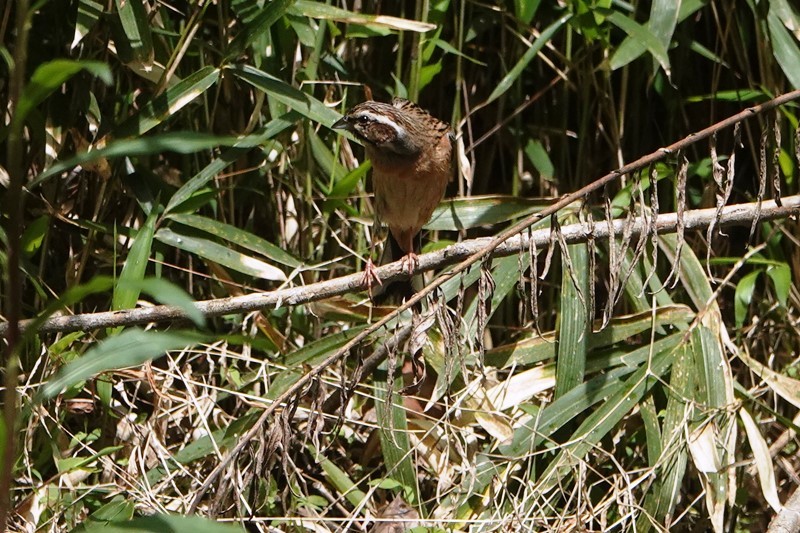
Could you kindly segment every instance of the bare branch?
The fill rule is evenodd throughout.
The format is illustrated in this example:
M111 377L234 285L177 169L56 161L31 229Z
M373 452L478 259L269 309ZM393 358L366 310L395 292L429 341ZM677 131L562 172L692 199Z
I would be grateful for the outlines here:
M196 306L205 317L212 317L242 313L263 309L301 305L362 290L362 274L358 273L308 285L261 293L196 302ZM174 306L159 305L151 307L67 316L51 317L38 327L39 333L79 331L187 319L182 309ZM481 252L492 241L491 237L464 241L435 252L419 255L419 271L435 270L463 260ZM494 256L506 256L529 250L532 245L538 251L551 245L551 229L547 228L512 237L495 249ZM609 224L591 225L577 223L561 227L565 244L583 243L591 239L609 239ZM725 206L719 215L718 226L749 225L758 212L758 203ZM781 207L771 200L761 203L761 220L784 218L800 213L800 195L783 198ZM705 229L716 220L717 208L711 208L684 212L685 230ZM678 217L676 213L660 214L655 220L655 231L660 234L673 233L678 229ZM378 277L385 283L405 276L403 267L399 261L377 268ZM648 231L648 217L637 217L627 231L635 238ZM621 236L630 222L626 219L616 219L611 226L614 235ZM25 320L20 323L21 328L29 327L33 320ZM0 335L4 335L8 327L7 323L1 323Z

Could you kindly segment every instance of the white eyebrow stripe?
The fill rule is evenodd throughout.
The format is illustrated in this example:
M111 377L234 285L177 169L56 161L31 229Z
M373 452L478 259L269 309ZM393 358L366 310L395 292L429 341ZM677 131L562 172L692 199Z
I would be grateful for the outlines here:
M370 111L364 111L360 112L356 117L357 118L361 116L366 116L372 120L379 123L384 124L393 128L399 138L405 137L406 133L405 129L396 122L387 117L383 115L376 114Z

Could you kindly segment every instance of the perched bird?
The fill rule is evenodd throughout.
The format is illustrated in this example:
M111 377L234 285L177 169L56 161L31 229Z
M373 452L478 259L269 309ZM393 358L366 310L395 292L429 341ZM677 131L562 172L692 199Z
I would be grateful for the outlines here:
M331 127L347 130L363 142L367 156L371 161L377 219L388 226L390 234L389 250L396 246L404 255L402 259L407 272L410 276L418 265L415 242L420 230L429 220L435 208L443 197L452 175L453 134L448 124L434 117L413 102L396 97L391 103L369 101L356 105ZM370 259L365 269L365 277L369 287L377 279ZM389 255L390 260L398 259Z

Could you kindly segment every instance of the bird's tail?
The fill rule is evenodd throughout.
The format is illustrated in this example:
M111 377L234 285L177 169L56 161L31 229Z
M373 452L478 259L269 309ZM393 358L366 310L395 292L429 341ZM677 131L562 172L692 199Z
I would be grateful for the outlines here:
M401 279L389 282L373 287L371 297L374 303L378 305L399 305L410 298L421 288L423 281L421 275L416 275L408 279ZM389 231L379 263L380 266L399 260L406 255L392 234ZM414 239L414 252L419 253L419 237Z

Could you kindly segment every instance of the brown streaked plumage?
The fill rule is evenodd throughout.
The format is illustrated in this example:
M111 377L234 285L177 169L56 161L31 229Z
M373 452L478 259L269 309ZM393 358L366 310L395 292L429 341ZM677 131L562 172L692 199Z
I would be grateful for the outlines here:
M373 166L372 175L375 194L376 213L380 221L387 225L392 236L403 253L407 269L410 275L416 266L415 237L429 220L433 211L443 197L452 173L453 136L448 124L434 117L411 101L396 98L390 103L367 101L354 107L331 127L349 131L364 143L366 154ZM366 275L371 277L370 264Z

